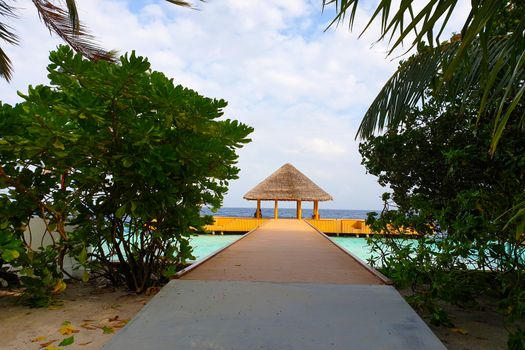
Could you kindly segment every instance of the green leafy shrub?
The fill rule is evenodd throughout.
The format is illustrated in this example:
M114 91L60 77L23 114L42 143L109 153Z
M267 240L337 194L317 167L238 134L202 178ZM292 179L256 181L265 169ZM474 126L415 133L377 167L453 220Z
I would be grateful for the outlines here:
M523 289L523 273L525 266L525 246L524 221L519 209L525 195L525 134L519 122L525 107L520 103L509 117L504 139L500 140L497 151L493 156L488 153L493 126L487 118L478 118L476 106L481 97L475 88L465 92L466 102L447 95L440 95L434 90L427 91L424 104L410 111L402 124L380 136L372 137L360 145L363 163L371 174L378 176L379 184L390 187L390 192L384 196L384 209L378 216L370 215L367 222L378 235L370 240L371 248L376 254L370 262L379 267L402 288L409 287L418 295L435 323L447 324L447 319L435 305L434 300L439 299L458 304L469 304L482 294L496 295L514 314L509 320L522 320L525 316L525 301L518 296ZM420 233L418 238L402 236L408 231ZM441 107L446 99L446 108Z
M133 53L121 57L118 64L103 61L93 62L84 59L67 47L62 46L50 54L51 63L48 67L50 84L30 87L23 102L13 107L4 104L0 112L0 184L10 192L4 195L14 207L18 203L31 203L21 216L25 218L35 214L44 219L50 232L59 233L53 244L54 255L47 254L47 250L31 255L44 254L38 261L32 259L28 266L35 263L62 267L65 255L73 256L79 265L90 270L91 277L104 276L116 284L125 283L132 290L141 292L169 278L192 255L188 237L200 230L211 218L199 216L201 206L219 207L230 180L238 177L236 150L251 140L246 137L253 131L249 126L222 117L227 102L203 97L194 91L175 84L160 72L152 71L148 60ZM22 213L11 208L11 218Z

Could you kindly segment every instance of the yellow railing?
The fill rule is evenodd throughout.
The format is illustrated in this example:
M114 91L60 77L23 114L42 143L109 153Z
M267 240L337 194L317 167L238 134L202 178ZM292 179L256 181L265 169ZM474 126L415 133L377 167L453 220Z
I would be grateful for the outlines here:
M364 220L356 219L318 219L320 220L307 219L307 221L319 230L325 233L336 234L350 234L354 235L369 234L371 233L370 228L365 224Z
M320 231L328 234L365 235L371 234L370 228L365 224L365 220L359 219L321 219L317 220L309 219L305 219L307 221ZM205 229L214 233L235 232L248 232L260 226L270 219L266 218L261 219L251 218L227 217L214 217L214 223L210 225L205 226ZM415 234L417 233L408 231L405 234Z
M214 217L214 223L210 225L206 225L205 228L207 230L215 233L232 232L248 232L260 226L270 219L243 218L232 217Z

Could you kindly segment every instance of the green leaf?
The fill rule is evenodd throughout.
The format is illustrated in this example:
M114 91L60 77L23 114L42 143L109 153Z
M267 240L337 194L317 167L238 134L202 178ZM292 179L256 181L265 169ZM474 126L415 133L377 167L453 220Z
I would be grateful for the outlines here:
M54 147L58 149L63 150L65 149L65 146L57 139L53 144Z
M123 217L126 213L126 205L121 206L118 210L117 210L115 214L118 219L119 217L119 219Z
M85 269L82 275L82 281L84 282L88 282L89 280L89 274Z
M2 250L0 248L2 259L7 262L10 262L16 259L20 256L20 253L16 250L12 250L10 249Z
M74 343L74 336L69 336L71 337L66 338L59 343L59 346L63 347L71 345Z
M128 168L132 166L133 164L133 160L129 158L123 158L122 163L124 167Z
M79 263L82 265L84 265L87 261L87 248L85 247L83 247L77 258Z
M111 334L115 333L115 331L113 327L108 326L104 326L102 329L104 334Z
M137 205L135 201L131 201L131 210L132 214L136 215L135 214L135 210L136 212Z

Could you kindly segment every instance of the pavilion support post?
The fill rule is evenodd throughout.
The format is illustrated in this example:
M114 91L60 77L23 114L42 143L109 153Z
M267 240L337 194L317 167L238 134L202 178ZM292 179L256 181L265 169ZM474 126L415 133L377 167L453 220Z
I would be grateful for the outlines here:
M318 202L316 199L314 202L313 213L314 211L314 218L315 220L319 220L319 213Z
M259 219L261 218L261 200L258 199L257 201L256 218Z
M274 207L274 219L278 219L278 200L275 200Z
M302 204L300 200L298 200L297 203L297 208L296 213L297 219L302 219L302 213L301 204Z

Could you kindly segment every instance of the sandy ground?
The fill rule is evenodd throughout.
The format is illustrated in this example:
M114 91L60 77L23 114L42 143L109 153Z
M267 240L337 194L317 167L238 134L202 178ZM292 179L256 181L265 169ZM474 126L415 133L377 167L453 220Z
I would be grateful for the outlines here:
M478 305L467 308L462 308L458 306L442 304L442 306L448 314L455 328L437 327L430 324L430 327L448 349L457 350L502 350L507 349L506 342L507 342L508 332L505 326L504 317L496 311L497 307L494 301L488 300L482 300Z
M20 349L29 350L46 348L51 349L56 348L73 350L77 349L90 350L99 349L146 304L150 297L129 293L122 289L104 288L98 288L92 285L75 283L70 285L60 297L63 301L62 305L45 308L33 309L15 303L17 298L10 293L0 291L0 349ZM58 346L64 339L74 336L74 343L66 347Z
M71 284L62 296L63 306L38 309L32 309L14 303L16 299L13 294L0 291L0 349L13 349L35 350L45 348L50 341L49 348L93 350L100 349L110 338L113 334L104 332L116 332L144 306L151 297L129 293L122 289L118 290L105 288L101 288L91 285ZM489 350L506 349L507 332L504 326L503 317L496 312L495 304L485 300L482 304L468 310L453 306L445 306L456 328L452 329L430 326L449 350ZM60 342L74 335L74 343L66 347L59 347ZM70 334L61 334L60 330L66 333L75 332ZM70 321L69 327L63 325Z

